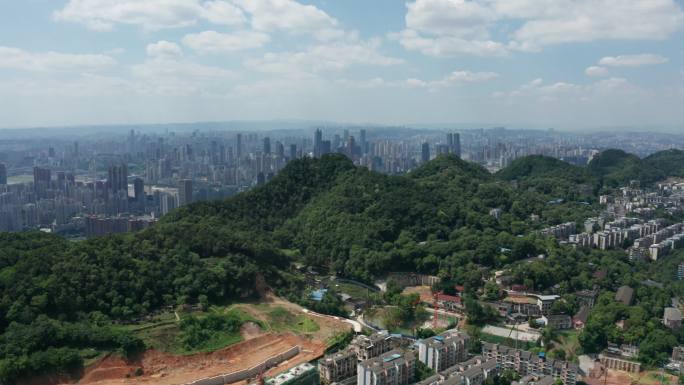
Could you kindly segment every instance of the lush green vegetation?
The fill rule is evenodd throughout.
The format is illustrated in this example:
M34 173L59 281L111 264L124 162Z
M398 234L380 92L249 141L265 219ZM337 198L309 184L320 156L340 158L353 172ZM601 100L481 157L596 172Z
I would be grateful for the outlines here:
M181 320L180 325L181 334L180 339L182 353L192 353L200 351L212 351L237 342L241 341L240 329L245 322L258 322L237 309L233 309L225 313L212 312L204 316L189 316Z
M334 289L319 302L310 300L301 274L291 267L295 261L341 276L367 282L389 271L413 271L439 275L450 285L464 285L469 296L477 293L492 270L513 264L514 280L544 292L557 283L572 310L571 291L598 285L605 291L616 290L616 285L632 283L637 287L640 278L661 275L647 266L631 264L619 253L582 252L559 247L551 241L535 236L533 230L570 220L580 221L593 212L597 193L637 178L647 183L668 175L682 175L682 152L672 151L656 154L642 160L619 151L606 151L584 169L542 157L525 157L494 176L478 165L443 155L404 176L387 176L356 167L342 155L331 155L318 159L303 159L292 162L269 183L225 201L195 203L176 210L153 227L134 234L115 235L73 243L49 234L0 234L0 381L9 382L20 376L59 369L78 369L84 360L78 352L112 350L128 355L143 349L143 341L127 328L113 326L116 321L133 321L159 309L187 304L222 305L254 296L267 285L283 296L321 313L344 314L342 302ZM608 319L627 316L650 327L668 298L683 285L671 285L666 290L638 287L637 306L642 312L617 307L604 298L600 304L606 311L604 316L592 314L587 334L579 339L586 350L598 349L607 341L591 336L591 330L610 331ZM180 332L187 350L205 350L225 343L234 333L237 322L228 314L184 319ZM653 334L663 332L658 326L642 332L631 327L614 338L635 341L642 336L646 352L670 347L672 340ZM395 296L384 299L394 306L397 318L414 317L420 310L410 297ZM472 303L467 308L473 319L485 322L490 315ZM597 268L609 272L606 279L592 277ZM546 260L519 262L546 253ZM302 323L303 332L316 326Z

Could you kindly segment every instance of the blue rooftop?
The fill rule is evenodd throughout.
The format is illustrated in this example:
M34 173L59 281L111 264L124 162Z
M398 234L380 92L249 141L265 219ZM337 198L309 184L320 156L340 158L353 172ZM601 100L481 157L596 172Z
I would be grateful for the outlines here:
M390 362L397 359L402 357L402 355L400 354L392 354L392 355L383 359L384 362Z
M310 296L312 300L317 301L322 301L324 295L327 293L328 289L320 289L312 292L311 296Z

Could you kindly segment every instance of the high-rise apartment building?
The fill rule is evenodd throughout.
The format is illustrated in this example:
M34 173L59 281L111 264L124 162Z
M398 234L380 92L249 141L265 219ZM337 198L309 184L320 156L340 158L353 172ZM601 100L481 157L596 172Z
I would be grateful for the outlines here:
M428 141L421 144L421 162L424 163L428 162L430 159L430 149Z
M4 163L0 163L0 185L6 185L7 183L7 171L6 167Z
M290 160L293 160L297 158L297 148L296 144L291 144L290 147L290 154L289 156Z
M134 194L135 200L139 202L143 202L145 200L144 183L143 179L139 178L135 178L133 183L134 189Z
M467 348L469 339L468 335L454 330L450 330L439 335L418 341L418 359L436 372L442 371L467 359Z
M121 191L125 192L127 195L128 189L128 168L126 164L122 164L120 165L114 165L109 167L108 172L108 180L107 178L108 187L112 194L115 194Z
M322 147L323 143L322 136L322 132L320 129L316 129L314 136L314 149L313 154L316 159L322 155Z
M414 383L415 373L415 355L411 352L406 352L399 350L393 350L382 355L359 363L357 367L357 385L407 385Z
M178 196L178 205L181 206L186 205L192 202L193 198L193 181L189 179L184 179L179 181Z
M46 197L47 191L50 187L51 181L51 171L52 170L38 167L34 167L33 171L34 181L34 189L38 198L42 198Z
M238 162L241 160L242 156L242 134L238 133L236 139L236 155Z
M271 153L271 147L270 138L268 137L264 137L263 140L263 153L266 155L270 155Z

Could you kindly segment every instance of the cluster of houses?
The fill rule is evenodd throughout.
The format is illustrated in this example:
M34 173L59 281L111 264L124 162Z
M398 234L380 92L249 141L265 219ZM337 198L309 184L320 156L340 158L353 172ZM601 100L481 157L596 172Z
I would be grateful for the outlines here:
M543 354L537 355L530 352L510 348L495 344L483 344L482 354L473 356L468 354L470 337L465 333L454 330L449 330L441 334L420 340L409 346L402 346L393 336L386 333L377 333L370 336L359 336L344 350L324 357L319 361L318 366L321 383L330 385L334 384L349 385L409 385L415 383L419 385L483 385L487 379L498 376L506 369L514 371L522 377L517 383L521 385L534 385L554 384L558 379L567 385L576 383L578 372L577 364L559 360L546 359ZM434 371L434 375L419 382L416 382L416 370L417 360Z

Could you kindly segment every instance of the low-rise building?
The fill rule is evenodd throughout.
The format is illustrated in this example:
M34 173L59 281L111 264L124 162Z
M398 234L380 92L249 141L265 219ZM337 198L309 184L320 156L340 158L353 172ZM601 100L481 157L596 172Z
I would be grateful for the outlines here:
M319 385L319 378L316 372L315 366L309 363L303 363L299 365L266 381L266 385Z
M553 329L560 330L569 329L573 327L572 318L568 315L550 315L546 316L542 316L541 318L544 325Z
M615 297L615 300L622 303L627 306L631 306L633 298L634 293L634 289L628 286L621 286L618 290Z
M680 310L676 308L672 307L668 307L664 309L663 324L667 327L671 329L675 329L679 328L682 324L682 315Z

